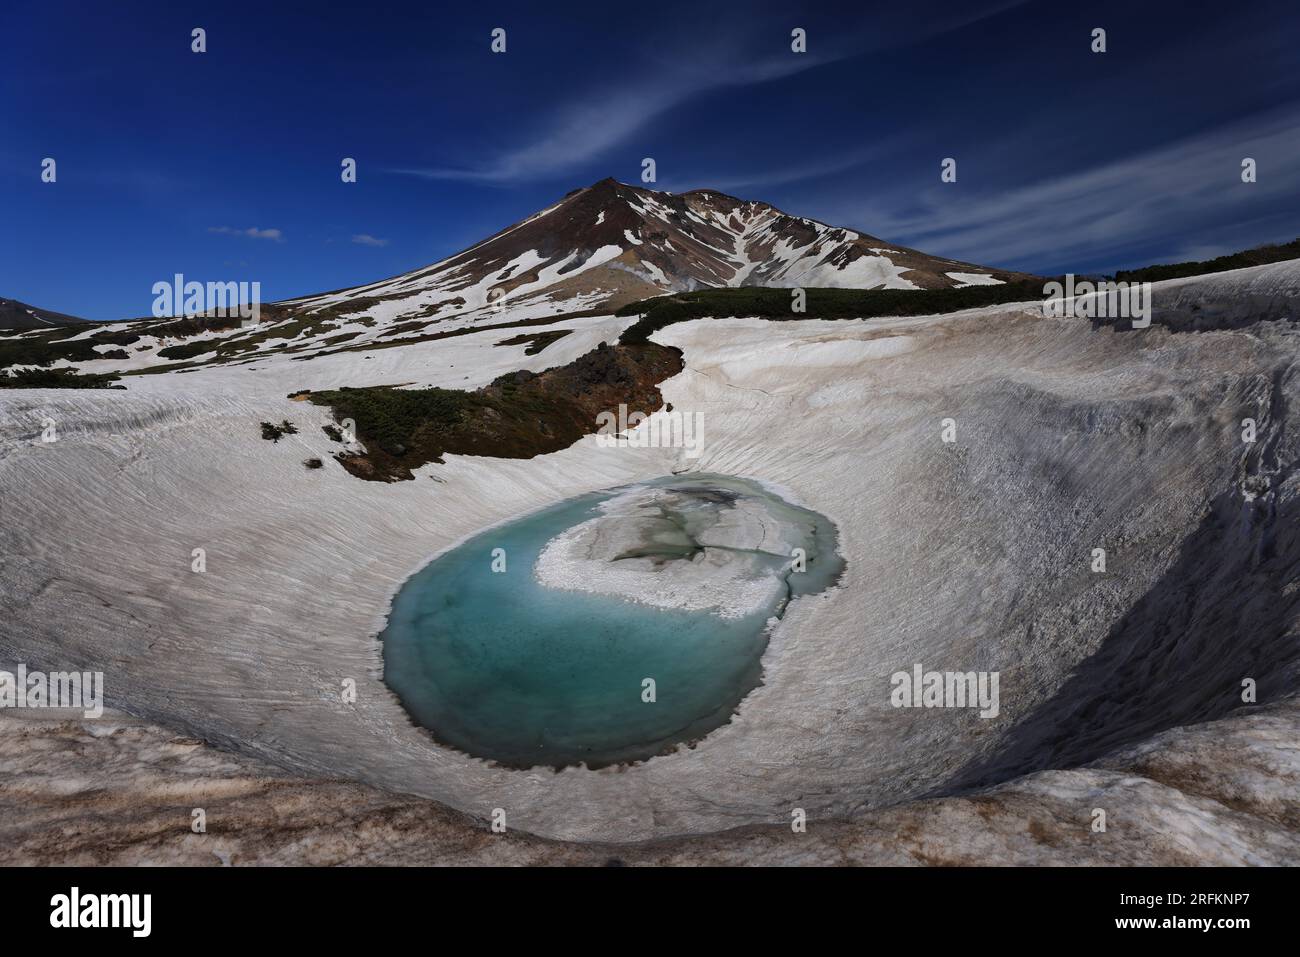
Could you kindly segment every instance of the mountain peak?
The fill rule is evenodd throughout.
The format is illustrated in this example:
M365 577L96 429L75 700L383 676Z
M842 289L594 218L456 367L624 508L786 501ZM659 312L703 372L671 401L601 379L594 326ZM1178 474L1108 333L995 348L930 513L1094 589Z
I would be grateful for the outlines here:
M848 229L788 214L764 202L740 199L704 186L676 194L624 183L607 176L443 262L378 283L294 301L293 305L336 312L356 300L358 314L435 323L454 316L500 316L505 309L518 316L617 308L630 301L705 287L745 286L919 289L1000 283L1027 277L931 256Z

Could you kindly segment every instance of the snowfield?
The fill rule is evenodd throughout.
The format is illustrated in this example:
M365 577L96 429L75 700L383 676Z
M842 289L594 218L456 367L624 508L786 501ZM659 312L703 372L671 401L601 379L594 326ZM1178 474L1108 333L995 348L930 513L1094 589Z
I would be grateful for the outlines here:
M1178 726L1222 718L1234 707L1241 677L1259 677L1262 704L1275 705L1297 691L1300 331L1282 318L1300 305L1300 264L1290 262L1157 285L1153 327L1123 334L1074 319L1044 319L1037 303L921 318L837 321L697 320L666 327L654 339L683 350L686 369L662 387L673 409L705 417L703 454L690 460L671 449L599 448L592 436L560 452L524 461L451 456L394 485L358 481L332 461L326 410L284 398L296 389L389 382L473 388L510 369L552 367L615 337L627 321L604 315L561 322L575 331L534 357L493 342L538 326L298 361L270 356L254 364L130 378L127 391L0 391L0 658L43 668L103 670L109 705L300 775L347 779L433 799L481 818L505 807L512 830L568 840L638 841L789 822L792 807L805 807L811 821L896 821L923 796L1096 760ZM691 747L626 768L508 771L433 744L383 684L378 636L395 589L431 557L488 527L576 494L686 471L723 473L765 482L835 522L847 568L838 588L791 602L764 655L764 680L729 723ZM1249 820L1208 798L1176 800L1142 778L1086 770L1024 780L987 796L991 817L1024 820L1029 806L1075 816L1084 831L1101 787L1153 833L1193 835L1227 862L1298 862L1294 831L1271 819ZM967 711L893 709L889 675L914 666L1001 672L1001 715L988 722ZM1264 735L1223 760L1290 762L1290 789L1270 796L1271 778L1229 765L1248 801L1295 803L1294 749ZM1241 329L1176 334L1159 325L1162 310L1237 318ZM956 846L983 833L973 812L942 833ZM300 430L276 443L260 440L258 423L288 419ZM1258 441L1242 443L1241 420L1256 419ZM1096 548L1106 549L1106 572L1092 571ZM206 572L192 572L194 549L204 549Z

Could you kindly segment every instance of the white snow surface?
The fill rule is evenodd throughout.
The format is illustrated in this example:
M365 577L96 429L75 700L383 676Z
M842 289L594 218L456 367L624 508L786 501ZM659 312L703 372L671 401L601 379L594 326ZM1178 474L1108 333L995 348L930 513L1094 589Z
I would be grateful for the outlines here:
M959 283L953 288L963 288L971 286L1005 284L1000 280L995 278L989 274L978 273L947 272L946 275Z
M333 462L327 410L285 398L299 388L391 382L476 386L505 368L550 366L622 327L612 316L567 321L575 331L534 358L491 343L526 330L500 330L393 349L298 361L269 354L254 365L129 378L127 391L0 390L0 660L105 672L109 705L307 773L346 777L431 797L480 817L507 807L512 828L571 839L629 841L788 820L791 806L805 807L813 821L918 797L999 745L1002 734L1051 697L1171 566L1207 503L1237 481L1241 412L1275 381L1295 393L1297 348L1284 323L1261 323L1244 332L1093 331L1087 321L1044 319L1036 302L941 316L838 321L697 320L664 328L655 339L683 350L687 368L662 386L674 409L704 416L706 441L698 460L671 449L600 448L591 436L562 451L521 461L451 456L394 485L359 481ZM763 657L764 678L731 721L691 747L624 768L511 771L440 746L414 725L385 684L379 635L396 588L433 556L485 529L576 494L694 470L768 481L836 523L847 568L838 588L791 602ZM890 674L915 664L1001 672L1001 716L990 722L964 710L908 711L889 706ZM1285 263L1156 285L1158 303L1300 295L1300 267ZM1122 575L1090 575L1087 556L1099 543L1110 547ZM291 419L300 431L273 444L259 438L259 422ZM957 421L957 443L940 441L942 421ZM206 572L192 572L193 549L206 550ZM356 703L340 699L344 681L356 681ZM47 421L57 423L57 442L40 441ZM325 469L305 470L306 457L324 458Z
M725 517L726 525L710 529L701 537L702 553L692 561L656 562L646 558L613 557L622 555L628 546L642 544L636 533L636 522L664 493L663 489L633 488L602 504L597 516L555 536L541 551L534 566L534 575L545 587L604 595L662 608L712 612L723 618L740 618L777 602L786 591L783 579L765 572L752 558L758 552L785 557L799 541L797 531L789 528L758 499L740 498Z

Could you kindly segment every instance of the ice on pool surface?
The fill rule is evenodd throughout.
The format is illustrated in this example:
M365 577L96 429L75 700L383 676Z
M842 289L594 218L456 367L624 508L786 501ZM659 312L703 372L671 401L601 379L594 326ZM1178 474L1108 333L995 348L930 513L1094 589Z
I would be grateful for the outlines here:
M727 721L745 696L760 683L769 622L795 596L824 590L841 572L832 523L814 512L791 505L757 484L721 476L669 478L574 498L482 533L433 560L406 583L397 595L384 635L385 679L415 720L446 745L512 767L610 764L649 758L675 745L696 740Z

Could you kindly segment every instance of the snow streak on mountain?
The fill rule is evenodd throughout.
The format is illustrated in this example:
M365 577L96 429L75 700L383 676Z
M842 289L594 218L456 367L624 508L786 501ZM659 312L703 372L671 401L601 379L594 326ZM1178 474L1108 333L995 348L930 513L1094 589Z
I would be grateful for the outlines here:
M14 359L37 365L67 364L79 372L117 374L159 367L172 370L337 356L346 364L359 352L384 349L384 363L365 355L368 379L384 368L391 381L425 381L426 368L405 369L419 358L387 352L483 327L607 318L625 304L673 293L719 287L938 289L1006 283L1028 276L935 257L850 230L783 213L770 205L704 189L670 194L605 180L570 193L554 205L441 262L363 286L262 305L256 322L217 310L183 318L165 317L62 331L46 327L76 320L2 300L21 334L41 341ZM570 338L566 346L592 348L610 334L592 327ZM306 372L295 360L295 382Z
M376 320L438 319L484 310L541 313L616 308L624 303L676 291L733 286L929 289L1001 283L1024 276L931 256L857 232L785 213L769 205L703 189L673 195L606 180L575 191L554 205L437 264L368 285L285 303L310 310L356 303Z

